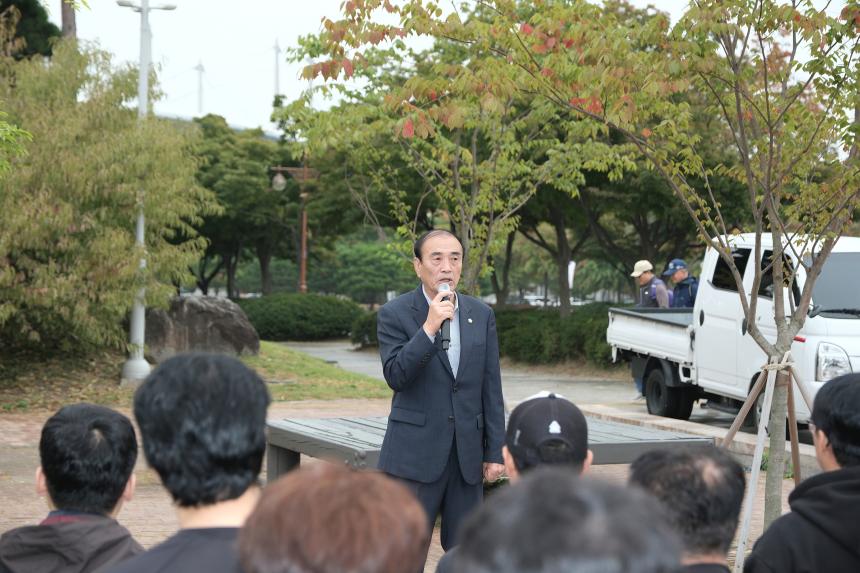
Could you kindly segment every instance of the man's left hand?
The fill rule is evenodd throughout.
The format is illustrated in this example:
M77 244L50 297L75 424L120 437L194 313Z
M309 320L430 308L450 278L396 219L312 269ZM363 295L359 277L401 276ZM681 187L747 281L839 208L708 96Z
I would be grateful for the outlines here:
M483 465L483 476L485 481L490 482L495 482L505 475L505 467L503 464L484 462Z

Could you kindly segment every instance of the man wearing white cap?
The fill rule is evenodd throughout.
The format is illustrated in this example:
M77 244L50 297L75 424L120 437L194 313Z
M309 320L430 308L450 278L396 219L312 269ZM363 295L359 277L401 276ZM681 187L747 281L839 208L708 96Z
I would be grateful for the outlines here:
M653 265L647 260L640 260L635 263L631 276L637 280L639 288L639 299L637 303L637 307L654 308L669 308L670 304L669 296L667 288L664 282L653 273ZM633 377L636 388L636 394L632 400L640 400L644 399L644 386L642 378Z
M640 294L637 306L655 308L669 308L670 304L668 291L664 282L653 273L653 266L648 260L639 260L635 264L631 277L636 278L640 289Z

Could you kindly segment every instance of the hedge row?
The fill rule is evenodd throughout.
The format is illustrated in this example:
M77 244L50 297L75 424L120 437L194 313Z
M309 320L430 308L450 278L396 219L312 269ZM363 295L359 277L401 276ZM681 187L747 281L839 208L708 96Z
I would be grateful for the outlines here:
M534 363L555 363L569 359L585 359L594 364L603 366L611 363L611 351L606 342L606 331L608 324L608 308L612 305L601 303L594 303L572 308L570 314L562 319L557 309L523 309L511 310L501 309L496 312L500 349L500 354L521 362Z
M316 340L348 336L353 322L365 313L356 303L333 296L327 296L312 294L278 293L260 298L243 300L239 303L246 313L251 323L257 331L261 339L277 341L290 340Z
M609 304L595 303L572 308L569 317L561 318L557 309L500 309L495 312L500 346L500 354L521 362L534 363L554 363L570 359L585 359L597 365L608 365L611 361L610 349L605 340L607 325ZM368 313L354 320L351 337L352 342L364 346L377 346L376 325L376 313Z

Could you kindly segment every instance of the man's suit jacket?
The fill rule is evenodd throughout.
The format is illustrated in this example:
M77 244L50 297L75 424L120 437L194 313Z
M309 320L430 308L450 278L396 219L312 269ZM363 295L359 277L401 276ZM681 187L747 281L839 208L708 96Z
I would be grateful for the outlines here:
M476 298L458 293L461 352L456 379L438 335L433 343L423 329L429 308L421 286L416 289L385 304L378 313L378 341L385 379L394 392L391 410L379 460L379 469L392 475L425 483L436 481L443 473L450 455L450 448L456 437L457 456L464 480L470 484L481 483L483 462L503 463L501 450L504 440L504 411L495 320L492 309Z

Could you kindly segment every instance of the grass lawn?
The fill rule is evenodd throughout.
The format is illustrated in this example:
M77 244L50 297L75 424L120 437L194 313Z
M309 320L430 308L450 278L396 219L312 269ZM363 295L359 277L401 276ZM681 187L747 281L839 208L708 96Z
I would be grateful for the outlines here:
M133 390L118 387L121 368L125 358L121 352L106 351L81 358L22 355L0 358L0 413L45 410L53 411L66 404L85 401L110 406L131 407ZM392 395L384 381L350 372L277 343L261 342L260 356L243 358L244 362L254 369L268 382L273 401L281 401L319 399L372 398L386 398Z
M364 375L352 373L301 352L291 349L284 345L271 342L262 342L259 356L245 358L244 362L256 370L268 383L273 400L280 401L319 399L369 398L390 398L391 390L384 381Z

